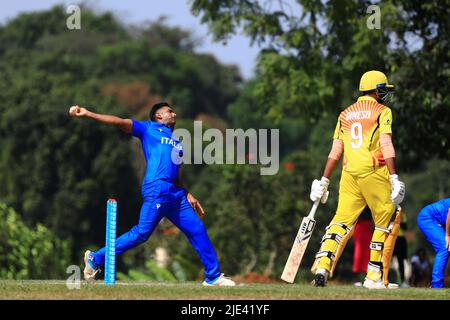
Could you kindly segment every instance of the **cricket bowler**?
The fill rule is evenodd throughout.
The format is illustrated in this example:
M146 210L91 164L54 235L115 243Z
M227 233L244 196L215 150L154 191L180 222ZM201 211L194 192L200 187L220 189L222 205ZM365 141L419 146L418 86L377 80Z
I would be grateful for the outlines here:
M322 179L313 181L310 197L313 202L319 200L323 203L327 202L330 177L343 154L343 166L339 189L338 207L334 216L327 228L311 271L316 275L312 285L322 287L326 286L327 280L334 265L336 252L344 245L356 221L366 205L370 208L375 226L370 246L370 259L368 265L368 269L363 286L370 289L380 289L389 287L383 280L383 249L390 232L389 225L396 208L403 200L405 193L405 184L398 179L395 162L395 151L392 141L392 116L391 109L385 105L394 91L394 86L388 83L386 75L379 71L368 71L361 76L359 89L361 95L356 102L340 113L333 137L333 144L324 169Z
M114 116L95 113L77 105L70 108L69 113L71 117L88 118L106 124L115 126L124 132L140 139L147 166L145 176L142 183L142 193L143 201L138 224L116 239L116 256L147 241L158 224L163 217L167 218L184 233L198 254L205 270L204 286L234 286L235 282L225 276L220 272L219 263L215 251L204 226L197 214L202 218L205 213L199 201L182 187L179 178L179 170L183 153L182 145L173 135L173 130L176 123L176 114L168 103L163 102L153 105L149 115L150 121L139 121L132 119L124 119ZM84 279L92 282L105 262L105 247L95 252L86 251L84 257L85 266Z

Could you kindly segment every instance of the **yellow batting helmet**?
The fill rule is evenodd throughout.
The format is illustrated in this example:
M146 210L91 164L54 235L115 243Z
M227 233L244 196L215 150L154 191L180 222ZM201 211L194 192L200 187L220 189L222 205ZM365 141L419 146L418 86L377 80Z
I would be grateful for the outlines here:
M394 85L389 84L387 78L385 74L379 71L372 70L367 72L363 74L360 81L359 89L362 93L363 92L369 91L382 88L386 88L392 90L394 89Z

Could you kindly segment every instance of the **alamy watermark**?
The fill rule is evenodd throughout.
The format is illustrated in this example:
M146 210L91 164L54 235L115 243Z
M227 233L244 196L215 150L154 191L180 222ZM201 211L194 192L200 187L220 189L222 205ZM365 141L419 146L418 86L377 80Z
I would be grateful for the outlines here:
M209 165L216 164L239 164L262 165L260 172L261 175L275 175L279 169L279 129L248 129L244 131L243 129L225 129L225 132L215 128L211 128L203 131L203 126L201 121L194 121L194 126L193 135L186 129L175 129L171 138L166 137L162 137L160 143L173 145L171 160L176 164L205 164Z
M66 25L69 30L80 30L81 28L81 10L79 6L75 5L71 5L67 7L66 12L66 13L71 15L66 19Z
M81 287L81 268L77 265L71 265L66 269L66 273L71 275L67 278L66 283L66 285L69 290L80 289Z
M66 10L66 13L70 15L66 20L66 25L69 30L81 30L81 8L77 5L69 5ZM366 24L367 28L371 30L376 29L381 29L381 8L377 5L369 5L366 10L366 13L371 15L366 19Z
M366 13L371 15L367 18L366 23L367 28L371 30L376 29L381 29L381 10L379 6L377 5L371 5L367 7Z

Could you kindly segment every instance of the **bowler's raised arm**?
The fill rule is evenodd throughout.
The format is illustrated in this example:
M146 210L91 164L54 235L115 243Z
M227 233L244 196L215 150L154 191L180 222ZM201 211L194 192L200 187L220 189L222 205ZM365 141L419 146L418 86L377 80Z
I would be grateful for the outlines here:
M86 117L97 121L103 123L116 126L117 127L124 132L129 134L132 133L132 119L125 119L115 116L95 113L83 107L77 105L70 107L69 111L69 115L73 117Z

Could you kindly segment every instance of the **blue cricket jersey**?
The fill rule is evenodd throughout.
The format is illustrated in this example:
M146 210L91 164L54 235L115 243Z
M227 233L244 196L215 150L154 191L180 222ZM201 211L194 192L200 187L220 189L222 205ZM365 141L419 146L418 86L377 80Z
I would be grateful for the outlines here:
M143 190L149 185L158 180L160 180L172 183L177 179L183 153L182 145L173 135L173 130L169 127L161 123L150 121L142 121L132 120L132 136L140 138L143 151L147 164L145 176L141 186Z
M443 199L427 206L431 211L432 216L438 220L440 224L444 226L445 228L448 211L450 208L450 198L446 198L448 199Z

